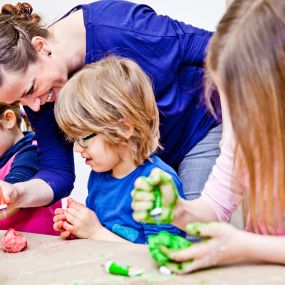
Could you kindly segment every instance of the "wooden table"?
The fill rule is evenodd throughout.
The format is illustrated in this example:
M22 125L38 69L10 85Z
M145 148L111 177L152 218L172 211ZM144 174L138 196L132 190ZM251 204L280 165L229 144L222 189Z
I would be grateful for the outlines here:
M0 250L0 285L11 285L15 284L20 285L28 284L43 285L47 284L52 285L82 285L96 284L104 285L108 284L121 285L133 284L140 285L145 284L206 285L223 285L228 284L233 285L237 284L244 285L272 285L285 285L285 267L281 266L263 265L258 265L236 266L224 268L206 270L182 276L172 275L171 276L161 275L158 271L148 252L147 247L143 245L135 245L120 243L104 242L85 240L74 240L64 241L57 237L24 233L28 240L28 248L24 251L19 253L13 254L6 253ZM112 275L104 271L101 264L105 264L109 259L126 265L130 265L145 269L145 274L138 277L127 277ZM4 232L0 231L0 238Z

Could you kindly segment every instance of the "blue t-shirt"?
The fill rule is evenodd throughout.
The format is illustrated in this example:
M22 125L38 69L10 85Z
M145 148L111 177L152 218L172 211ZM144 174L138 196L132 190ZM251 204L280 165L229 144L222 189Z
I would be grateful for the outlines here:
M156 156L152 155L152 162L147 160L124 178L118 179L111 176L109 172L97 173L92 171L89 178L88 187L88 196L86 200L86 206L94 211L103 226L117 235L133 243L146 243L149 235L155 234L163 230L169 231L171 233L184 236L184 233L179 229L171 225L160 225L137 223L132 217L133 211L131 207L132 200L131 193L134 187L135 180L140 176L148 176L153 168L157 167L167 172L171 175L181 197L185 198L182 187L182 183L174 170L160 159Z
M104 0L75 7L72 11L82 8L86 33L86 63L96 62L109 54L117 55L130 58L139 64L151 79L153 84L155 96L160 115L160 125L161 143L164 148L158 155L168 164L176 168L187 154L207 133L213 127L219 124L208 111L203 101L204 90L203 85L203 65L206 48L212 33L172 19L167 16L158 15L153 9L146 5L117 0ZM54 191L54 202L70 194L74 180L74 172L72 146L67 144L64 137L56 127L54 123L52 106L45 104L39 112L33 112L26 107L32 125L36 132L39 147L40 163L40 171L35 177L46 181Z

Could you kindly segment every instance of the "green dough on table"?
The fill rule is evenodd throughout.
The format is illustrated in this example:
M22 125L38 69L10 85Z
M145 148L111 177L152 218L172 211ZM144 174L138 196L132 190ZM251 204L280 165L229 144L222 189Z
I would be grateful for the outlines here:
M170 260L167 255L163 253L160 249L160 246L163 246L171 250L178 250L186 248L192 245L192 243L186 239L180 236L171 234L166 231L162 231L158 234L149 236L148 239L149 250L153 259L157 262L157 264L161 266L163 265Z

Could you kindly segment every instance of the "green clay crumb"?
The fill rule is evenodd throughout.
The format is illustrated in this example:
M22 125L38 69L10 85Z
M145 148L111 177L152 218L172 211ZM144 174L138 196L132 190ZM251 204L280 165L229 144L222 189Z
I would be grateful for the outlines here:
M71 282L70 285L79 285L83 283L79 280L75 280Z

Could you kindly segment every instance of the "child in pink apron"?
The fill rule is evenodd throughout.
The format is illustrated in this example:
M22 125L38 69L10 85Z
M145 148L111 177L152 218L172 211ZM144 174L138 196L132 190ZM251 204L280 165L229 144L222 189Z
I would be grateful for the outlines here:
M35 135L31 132L27 132L23 133L20 128L21 122L22 122L21 111L17 104L7 105L9 104L0 103L0 179L11 183L15 183L28 180L37 172L39 167L37 153L37 147L36 143L33 139ZM58 235L53 229L53 220L54 210L59 207L61 207L61 201L47 207L24 208L20 209L6 218L4 218L3 211L2 212L0 223L0 230L5 230L11 228L13 228L18 231L54 235Z

